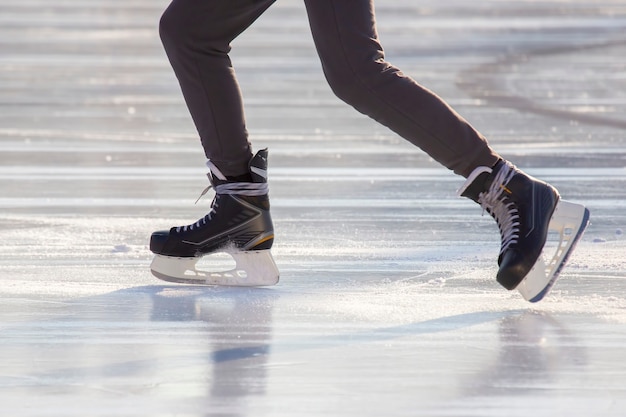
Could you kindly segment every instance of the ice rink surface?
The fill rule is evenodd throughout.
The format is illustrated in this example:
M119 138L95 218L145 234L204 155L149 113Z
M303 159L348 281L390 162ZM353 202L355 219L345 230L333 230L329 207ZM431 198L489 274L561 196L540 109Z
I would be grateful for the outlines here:
M531 305L514 292L507 292L494 281L499 237L495 222L476 205L455 195L463 181L387 130L339 102L326 85L309 35L303 4L296 0L281 0L233 45L233 60L242 84L253 148L270 148L270 186L277 237L274 254L282 276L278 286L262 289L213 288L166 284L150 276L148 241L151 231L194 222L209 209L210 196L193 205L206 183L203 152L158 39L158 18L168 1L31 0L18 2L0 2L0 416L238 416L626 416L626 167L626 3L621 0L484 1L378 0L379 32L390 61L440 95L488 137L495 149L525 170L554 184L566 199L587 204L593 221L549 298Z

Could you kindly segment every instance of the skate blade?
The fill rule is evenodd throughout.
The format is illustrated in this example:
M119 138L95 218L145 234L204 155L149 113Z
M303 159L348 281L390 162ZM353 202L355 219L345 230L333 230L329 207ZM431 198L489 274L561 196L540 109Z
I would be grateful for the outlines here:
M156 255L151 264L151 271L154 276L164 281L187 284L221 286L243 286L247 287L258 286L268 286L276 284L279 279L279 272L269 249L259 251L223 251L234 258L236 265L232 270L215 272L198 269L197 264L202 257L188 258L180 258Z
M555 248L549 248L545 247L534 266L517 288L523 297L530 302L538 302L546 296L558 278L563 268L589 223L590 212L583 205L561 200L557 206L550 222L548 229L558 233L559 237ZM554 251L551 257L548 253L550 250Z

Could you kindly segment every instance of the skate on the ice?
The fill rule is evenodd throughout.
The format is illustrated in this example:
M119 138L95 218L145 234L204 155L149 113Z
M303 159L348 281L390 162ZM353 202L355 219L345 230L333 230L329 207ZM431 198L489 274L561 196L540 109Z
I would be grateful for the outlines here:
M207 164L210 170L208 176L215 194L209 213L195 223L186 226L174 227L167 231L158 231L151 234L150 249L155 255L151 265L151 271L157 278L172 282L211 285L240 286L261 286L277 284L279 277L279 273L270 251L274 240L273 224L270 216L267 177L267 148L258 152L251 160L249 166L249 175L235 178L226 178L210 160ZM206 271L198 268L198 261L203 257L217 253L226 253L232 257L236 264L233 269L225 271Z
M536 302L545 297L552 287L589 222L589 211L582 205L560 200L559 194L555 188L524 173L506 161L499 161L493 168L479 167L474 170L458 193L462 196L467 197L478 203L496 220L501 236L501 248L498 260L499 269L496 280L508 290L517 289L527 301ZM550 231L559 236L552 246L546 244Z

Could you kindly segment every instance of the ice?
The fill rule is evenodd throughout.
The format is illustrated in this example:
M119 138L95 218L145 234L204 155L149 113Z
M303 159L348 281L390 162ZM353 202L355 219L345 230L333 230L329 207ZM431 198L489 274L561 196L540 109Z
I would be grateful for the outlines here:
M455 196L463 181L396 136L338 101L326 85L310 37L303 5L299 0L281 0L233 44L233 58L245 96L249 129L255 149L270 147L270 187L277 238L273 252L282 275L278 286L260 289L199 287L161 283L150 274L149 236L152 231L192 222L205 215L211 196L193 204L206 184L204 157L175 79L158 40L157 23L167 1L110 2L83 0L8 2L0 0L0 292L0 413L4 416L482 416L622 416L626 414L626 282L626 168L626 87L624 76L626 9L617 1L448 1L378 0L379 30L389 60L441 95L488 137L495 148L523 169L554 184L566 199L585 204L591 211L591 224L549 297L537 304L526 303L517 292L506 292L494 280L500 238L492 219L473 203Z

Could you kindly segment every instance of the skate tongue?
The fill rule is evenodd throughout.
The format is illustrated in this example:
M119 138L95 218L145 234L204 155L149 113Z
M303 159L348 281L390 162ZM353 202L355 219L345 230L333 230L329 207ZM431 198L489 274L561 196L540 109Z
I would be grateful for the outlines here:
M249 170L252 177L252 182L257 183L263 183L267 182L267 168L268 150L266 147L265 149L259 150L256 154L250 161L249 166Z
M227 179L226 177L211 160L207 160L206 165L209 169L211 171L207 174L212 183L217 179L224 181L228 180Z
M214 163L209 160L205 163L210 171L206 174L211 184L205 188L195 202L196 205L201 198L207 194L210 189L214 189L217 194L238 194L250 196L259 196L267 194L268 190L267 181L267 164L268 150L266 148L257 152L255 156L250 160L249 167L249 172L239 176L225 176Z
M478 203L479 194L485 191L487 187L487 182L493 170L490 168L485 166L481 166L474 169L462 187L457 191L457 195L469 198Z

